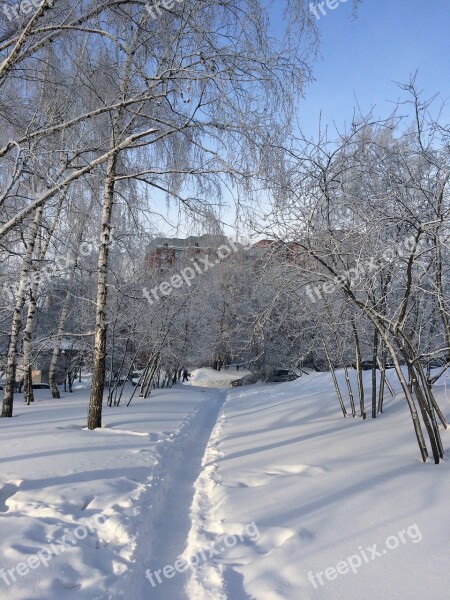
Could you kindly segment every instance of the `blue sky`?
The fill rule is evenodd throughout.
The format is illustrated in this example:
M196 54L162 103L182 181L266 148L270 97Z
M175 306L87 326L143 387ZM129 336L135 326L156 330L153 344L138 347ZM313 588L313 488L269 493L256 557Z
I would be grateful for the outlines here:
M401 94L394 82L407 82L411 74L419 70L417 81L427 97L439 92L441 100L450 103L450 0L363 0L356 19L352 19L351 0L331 11L325 6L327 14L316 21L321 35L320 57L313 67L315 82L305 89L305 99L299 102L299 120L306 133L311 135L316 131L320 112L323 116L323 123L332 124L334 120L340 129L345 122L350 123L357 100L363 113L375 105L375 116L387 116L392 106L388 101L397 99ZM446 108L446 115L448 120L450 109Z
M320 56L312 66L315 79L304 91L305 98L299 100L298 121L306 135L315 137L318 127L319 117L322 112L322 124L328 124L331 139L335 137L334 121L339 130L350 124L353 116L353 111L357 101L364 115L375 105L374 116L383 118L388 116L394 107L390 101L396 100L402 95L395 82L406 83L414 72L418 70L417 82L427 98L440 92L440 99L448 104L444 114L450 122L450 0L361 0L356 20L352 18L352 0L347 0L332 11L325 7L327 14L316 21L321 35ZM279 20L279 9L286 0L275 0L271 28L274 36L281 30ZM231 224L234 220L234 211L232 207L224 213L224 220ZM175 223L179 220L175 211L169 211L169 219ZM165 221L160 222L161 229L172 235ZM161 201L161 212L165 213L165 201Z

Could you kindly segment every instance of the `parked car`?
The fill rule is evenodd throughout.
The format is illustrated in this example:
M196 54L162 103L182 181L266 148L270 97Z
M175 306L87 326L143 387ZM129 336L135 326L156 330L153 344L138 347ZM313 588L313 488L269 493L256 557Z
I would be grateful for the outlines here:
M267 380L269 382L284 382L296 380L298 377L297 373L291 369L274 369L270 374Z
M234 387L249 385L256 383L258 380L257 376L253 374L249 374L239 379L231 381L231 386Z
M133 371L130 374L128 379L132 384L134 386L138 385L138 384L141 380L142 376L144 372L144 368L143 370L139 370Z
M371 358L367 360L362 360L361 363L361 370L364 371L371 371L373 366L373 362ZM391 358L386 358L386 362L384 364L384 368L387 369L393 369L394 367L394 363L393 363ZM400 360L398 361L400 365L405 364ZM378 363L377 361L376 368L379 369ZM356 369L356 364L354 368Z
M365 360L361 362L361 370L372 370L373 368L373 361L371 360ZM378 369L378 365L376 365L377 370Z
M136 370L131 372L129 376L130 380L133 379L139 379L142 375L144 373L145 369L141 369L143 370Z
M33 383L32 386L33 389L50 389L50 387L48 383ZM1 383L0 381L0 391L2 391L4 389L5 383L3 380Z

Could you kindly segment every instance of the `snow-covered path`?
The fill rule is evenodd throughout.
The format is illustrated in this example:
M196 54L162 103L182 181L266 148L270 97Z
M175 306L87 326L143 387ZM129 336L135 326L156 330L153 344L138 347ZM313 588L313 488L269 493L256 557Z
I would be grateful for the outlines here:
M154 538L152 545L152 558L147 567L151 573L162 569L166 566L173 566L186 547L187 539L191 526L190 512L194 494L194 485L200 473L202 466L202 462L211 433L216 424L218 415L226 396L226 389L217 389L215 399L202 406L202 411L198 419L196 430L189 438L183 449L183 459L169 475L171 481L166 488L165 500L160 515L155 519ZM135 597L139 600L150 598L154 600L189 600L184 590L188 575L187 572L178 573L172 578L163 578L161 585L154 576L152 585L149 579L144 579L144 573L142 573L143 586L141 591L135 590L137 595L132 591L130 597Z
M85 429L87 394L83 388L54 402L43 389L37 396L35 406L27 407L17 398L15 419L0 421L0 551L0 599L5 600L115 600L122 598L137 600L160 597L182 600L183 576L172 582L165 580L164 591L156 591L145 578L145 571L151 567L157 569L172 563L183 550L190 526L189 511L203 454L225 396L225 390L176 386L170 390L155 390L147 400L136 398L131 407L105 408L103 428L90 432ZM169 583L178 589L167 597Z

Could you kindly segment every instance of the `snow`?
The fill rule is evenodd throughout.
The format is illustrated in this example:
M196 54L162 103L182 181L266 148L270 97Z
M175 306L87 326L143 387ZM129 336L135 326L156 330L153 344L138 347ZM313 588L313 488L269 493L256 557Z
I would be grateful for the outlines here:
M50 399L48 390L36 390L36 405L27 407L17 395L14 418L0 420L0 536L2 548L0 598L7 600L114 600L120 598L135 600L295 600L302 599L349 600L389 598L434 600L447 597L449 536L448 498L450 493L449 461L421 463L407 407L400 394L386 397L385 413L375 420L343 419L329 374L309 374L294 382L229 388L230 377L236 379L236 370L216 372L203 369L193 372L190 384L153 392L147 400L135 397L130 407L104 408L104 428L90 432L84 428L89 390L84 385L59 400ZM434 389L446 416L450 416L450 396L445 381ZM448 457L449 432L441 432ZM371 372L363 373L369 391ZM153 586L149 575L159 571L160 583L153 576ZM393 371L387 375L394 385Z
M220 371L213 370L212 368L201 368L192 370L187 384L196 386L209 387L226 387L230 386L232 381L238 380L247 375L251 374L251 372L245 369L240 369L237 371L234 365L227 370L223 369Z
M36 406L27 407L17 395L13 420L0 419L1 472L0 479L0 535L2 550L2 567L6 572L54 543L57 549L65 547L56 542L64 537L70 546L63 552L21 576L16 573L0 581L0 597L5 600L68 599L75 598L90 599L130 597L126 587L142 573L135 574L133 566L149 560L152 552L153 528L163 510L170 486L170 474L183 459L186 447L197 435L206 415L213 409L214 423L217 409L217 392L178 387L173 389L156 391L146 400L135 398L130 407L105 408L104 428L93 431L84 430L88 397L84 389L57 400L49 400L47 390L36 391Z
M330 374L311 374L292 383L252 386L230 391L204 457L204 471L196 484L191 520L193 521L186 555L195 555L208 541L235 534L244 524L256 523L261 538L224 551L214 562L204 563L190 578L188 597L198 600L297 600L302 599L414 598L434 599L448 596L445 591L449 586L448 498L450 494L449 461L438 466L421 462L404 399L386 399L385 413L374 421L340 417ZM450 408L444 385L435 392L448 416ZM356 575L348 566L340 565L342 575L332 571L350 556ZM442 433L448 457L449 432ZM367 548L377 544L375 558ZM369 388L370 373L363 375ZM400 547L390 550L385 545ZM340 383L345 386L340 372Z

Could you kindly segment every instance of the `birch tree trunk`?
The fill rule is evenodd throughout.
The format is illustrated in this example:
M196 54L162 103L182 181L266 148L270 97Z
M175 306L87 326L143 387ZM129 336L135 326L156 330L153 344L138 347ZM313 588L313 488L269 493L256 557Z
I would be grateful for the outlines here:
M72 291L78 259L79 259L78 253L74 254L74 255L70 265L70 273L68 287L60 313L58 323L53 350L49 368L49 383L53 398L58 399L60 398L60 393L56 381L56 374L57 364L61 349L61 345L65 324L69 310L70 299ZM82 240L82 226L77 237L77 248L79 248Z
M69 286L65 296L64 302L59 317L54 346L49 368L49 383L53 399L60 399L60 393L56 381L56 374L57 364L61 348L61 344L65 323L67 318L71 293L71 286ZM73 273L71 276L71 283L72 283L74 275Z
M36 211L34 219L30 226L26 251L23 260L18 289L16 296L15 308L13 314L7 357L5 378L6 380L2 410L2 417L12 417L13 413L14 390L15 384L15 375L17 359L17 348L22 320L22 311L24 306L29 276L31 268L33 254L37 236L40 226L42 217L43 207L39 207Z
M31 365L29 365L25 374L24 385L24 395L27 405L30 405L32 401L33 402L34 402L34 398L32 384L32 370Z
M379 386L378 407L378 413L383 413L384 393L384 389L386 382L386 352L383 344L382 351L382 355L381 360L378 360L378 364L380 371L380 382Z
M30 288L30 292L27 315L23 335L23 367L25 375L24 388L24 398L28 406L34 401L34 397L32 383L31 349L31 341L34 317L36 312L36 294L38 286L36 281L32 281Z
M409 388L409 386L404 376L395 351L387 336L387 334L382 325L377 324L376 320L372 318L370 314L368 314L374 325L378 327L378 332L384 344L392 359L395 371L402 387L410 412L416 437L423 462L426 462L428 455L428 451L413 396Z
M323 334L319 333L322 343L324 351L329 367L332 377L335 389L341 409L344 417L348 416L347 415L347 411L343 399L339 386L336 375L326 343Z
M357 328L352 318L351 323L355 340L355 348L356 362L357 378L358 390L360 405L360 413L363 420L366 419L365 405L364 400L364 391L362 374L361 363L361 353L359 337Z
M332 329L336 347L336 351L339 355L340 361L343 367L344 371L345 379L348 392L352 415L354 419L356 415L356 410L354 400L353 391L352 389L347 366L345 363L345 358L339 343L339 340L335 330Z
M31 352L31 342L33 326L33 322L36 311L36 297L38 286L38 282L36 277L32 277L32 280L30 284L28 307L23 336L23 354L22 367L24 374L24 397L25 401L29 406L34 400L32 381ZM41 237L37 234L36 243L36 254L39 259L41 254L40 241ZM34 271L33 266L32 268L32 274Z
M356 410L353 393L348 371L348 367L344 364L344 371L347 388L349 394L349 398L350 404L351 405L352 417L355 418L356 416Z
M87 425L88 429L93 429L101 427L102 421L102 412L105 375L106 347L107 330L106 319L107 286L109 245L111 233L111 221L114 199L115 179L117 160L117 153L114 153L108 161L104 190L101 231L98 264L98 277L96 307L96 323L94 345L93 373Z
M377 418L377 377L378 339L378 333L376 328L374 328L373 342L372 361L372 418Z
M36 313L36 300L39 284L38 277L33 277L33 273L37 273L37 271L40 267L40 262L44 257L47 247L44 243L44 248L41 247L41 236L38 235L41 223L36 236L35 248L38 261L37 266L31 267L32 275L32 280L30 284L28 307L23 336L23 352L22 369L25 374L24 379L24 399L29 406L34 400L32 381L31 350L31 345L34 317Z

